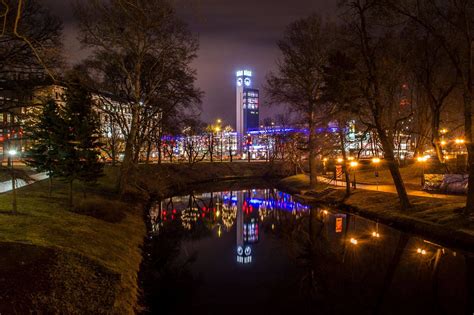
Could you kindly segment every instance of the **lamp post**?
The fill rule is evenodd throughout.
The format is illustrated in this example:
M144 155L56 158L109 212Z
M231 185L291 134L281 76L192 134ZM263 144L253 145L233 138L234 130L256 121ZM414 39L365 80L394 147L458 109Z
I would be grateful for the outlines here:
M351 161L350 164L351 168L353 171L353 188L356 189L356 167L358 166L358 162L356 161Z
M17 152L15 149L10 149L8 152L10 159L11 174L12 186L12 203L13 213L16 213L17 211L16 191L16 181L14 172L13 159Z
M376 183L377 191L379 190L378 177L379 177L378 170L378 165L380 162L380 158L376 157L372 159L372 163L373 163L375 167L375 171L374 174L376 179Z
M427 160L427 156L421 156L417 158L417 161L421 163L422 167L421 184L422 187L424 187L425 180L424 177L425 167L425 163Z

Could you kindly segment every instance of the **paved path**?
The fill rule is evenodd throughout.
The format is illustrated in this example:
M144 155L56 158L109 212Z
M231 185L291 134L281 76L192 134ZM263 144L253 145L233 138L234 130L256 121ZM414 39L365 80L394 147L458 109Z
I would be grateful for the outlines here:
M2 193L7 192L12 190L12 184L11 180L7 180L9 181L0 182L0 193ZM37 173L30 176L32 178L36 181L44 180L44 179L48 178L48 177L47 173ZM17 179L16 182L16 188L19 188L33 183L35 181L29 183L24 181L25 180Z
M433 194L425 191L419 190L407 189L407 194L411 196L415 196L441 199L450 200L461 202L465 202L466 196L451 195L443 194ZM384 192L391 193L397 193L396 189L394 185L379 185L367 184L362 184L357 183L356 187L359 189ZM338 180L336 183L333 179L329 179L318 175L318 181L331 185L341 187L341 188L346 186L345 181Z

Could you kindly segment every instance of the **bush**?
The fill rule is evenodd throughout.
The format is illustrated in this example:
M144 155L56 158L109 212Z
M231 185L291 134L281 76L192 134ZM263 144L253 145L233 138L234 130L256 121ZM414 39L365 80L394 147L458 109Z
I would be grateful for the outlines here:
M90 216L104 221L112 223L116 223L121 221L125 218L127 210L129 206L127 203L115 200L111 200L98 197L89 197L89 198L81 200L78 204L74 206L74 212L84 215Z

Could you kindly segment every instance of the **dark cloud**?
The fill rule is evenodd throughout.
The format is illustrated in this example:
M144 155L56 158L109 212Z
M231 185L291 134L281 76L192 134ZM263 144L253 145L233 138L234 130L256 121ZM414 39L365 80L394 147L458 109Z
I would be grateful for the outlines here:
M297 19L315 12L323 16L333 15L336 5L336 0L241 0L237 1L223 0L175 0L177 11L181 18L189 24L192 31L198 34L200 41L200 49L194 65L198 73L197 85L206 93L203 102L203 109L202 118L207 121L212 121L218 117L233 125L235 118L235 85L234 74L237 69L246 68L254 71L254 84L258 89L264 85L266 74L273 69L278 55L276 42L281 36L286 25ZM66 52L72 63L79 61L84 57L85 53L80 50L80 46L76 39L77 29L73 16L72 4L73 0L43 0L46 5L50 7L53 12L61 17L65 24L65 34ZM262 118L272 116L273 109L261 108ZM263 93L261 102L264 102L265 95Z

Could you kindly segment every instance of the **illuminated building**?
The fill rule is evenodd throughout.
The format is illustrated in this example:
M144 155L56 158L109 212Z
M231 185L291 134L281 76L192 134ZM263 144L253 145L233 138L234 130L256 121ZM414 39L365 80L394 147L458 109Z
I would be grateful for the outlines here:
M253 129L258 129L259 125L259 90L257 89L251 88L252 84L252 71L246 70L240 70L236 72L236 130L238 135L242 135Z

